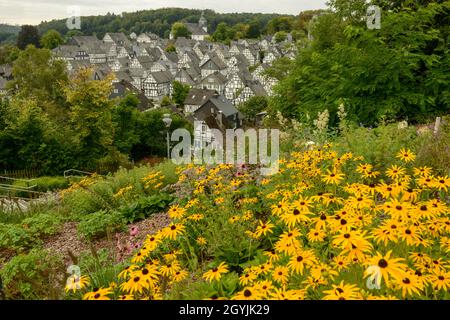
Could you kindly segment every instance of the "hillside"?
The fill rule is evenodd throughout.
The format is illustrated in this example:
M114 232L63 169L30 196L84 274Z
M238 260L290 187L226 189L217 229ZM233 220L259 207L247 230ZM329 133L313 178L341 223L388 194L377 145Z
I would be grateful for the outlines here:
M197 22L201 14L202 10L197 10L178 8L165 8L154 10L146 10L118 15L109 13L105 15L82 17L81 31L86 35L91 35L95 34L101 38L107 32L123 32L127 34L134 32L138 34L144 32L151 32L157 34L162 37L168 37L172 24L178 21L183 20L190 22ZM248 23L252 21L257 21L263 30L270 20L280 15L274 14L244 13L229 13L223 14L217 13L212 10L203 11L208 22L208 29L213 32L219 23L224 22L231 26L240 23ZM41 34L45 33L48 29L55 29L62 34L66 34L69 31L66 26L66 20L54 20L47 22L42 22L38 27Z
M5 42L5 43L10 42L14 42L16 37L20 30L20 27L18 26L9 25L5 24L0 24L0 43Z

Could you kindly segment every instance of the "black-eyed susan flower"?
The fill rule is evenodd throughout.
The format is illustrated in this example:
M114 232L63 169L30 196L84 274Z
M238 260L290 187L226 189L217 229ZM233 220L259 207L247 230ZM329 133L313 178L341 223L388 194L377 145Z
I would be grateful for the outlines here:
M75 292L76 290L80 290L87 286L89 283L89 277L88 277L84 275L79 276L77 275L73 275L68 278L66 282L65 291L68 292L70 291Z
M328 290L324 290L323 292L325 295L322 300L355 300L360 299L360 297L359 290L357 286L353 284L345 284L344 281L340 281L339 285L332 285L332 289Z
M416 156L411 150L403 148L402 147L396 157L400 159L405 162L410 162L415 160Z
M367 265L374 265L379 267L381 272L382 277L385 281L388 286L389 282L389 278L398 278L402 276L407 268L407 266L403 263L404 259L402 258L391 258L392 250L391 250L386 253L386 255L382 255L381 253L377 252L375 256L368 260Z
M334 184L338 185L344 178L345 175L342 173L337 172L337 169L335 168L332 170L327 169L325 174L322 177L322 181L323 181L328 184Z
M203 278L210 282L215 281L219 281L223 274L224 274L228 272L228 267L226 263L222 262L221 262L219 266L215 267L212 269L203 274Z
M110 300L110 296L109 298L108 295L112 294L112 290L109 288L94 288L91 292L87 292L87 293L83 295L83 300Z
M169 226L163 229L162 235L164 238L168 238L172 240L174 240L180 235L184 233L185 227L183 224L177 224L171 223Z

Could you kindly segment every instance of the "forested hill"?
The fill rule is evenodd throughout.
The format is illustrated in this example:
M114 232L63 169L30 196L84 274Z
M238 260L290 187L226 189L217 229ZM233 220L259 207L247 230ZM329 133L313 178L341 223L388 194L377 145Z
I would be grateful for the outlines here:
M20 26L14 26L0 23L0 43L3 42L15 42L16 37L20 30Z
M82 17L81 30L85 35L91 35L95 34L101 38L107 32L123 32L127 34L134 32L137 34L144 32L151 32L157 34L162 37L168 37L172 24L178 21L183 20L190 22L198 22L202 10L197 10L177 8L164 8L155 10L146 10L118 15L109 13L105 15ZM204 10L205 17L208 21L208 28L210 32L214 32L219 23L224 22L231 26L241 23L247 24L252 23L257 23L261 31L267 27L269 21L280 15L274 14L242 13L229 13L223 14L217 13L211 10ZM47 22L42 22L38 27L41 34L51 29L55 29L64 35L69 31L66 26L66 20L54 20Z

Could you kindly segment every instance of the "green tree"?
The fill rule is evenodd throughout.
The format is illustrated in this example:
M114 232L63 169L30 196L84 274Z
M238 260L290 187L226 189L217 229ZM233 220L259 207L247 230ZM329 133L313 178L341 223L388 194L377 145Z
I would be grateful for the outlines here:
M279 43L285 41L287 38L287 33L284 31L280 31L276 33L275 32L274 38L277 43Z
M133 146L139 143L140 139L136 131L139 115L137 108L139 104L139 99L133 94L127 94L112 111L112 120L114 124L114 144L121 153L130 154Z
M256 121L256 115L261 112L266 110L268 106L268 101L267 97L263 96L253 96L245 102L238 107L239 111L244 115L245 119L245 120L248 124L252 124L254 125Z
M167 52L172 53L176 53L177 51L175 46L171 43L165 48L166 53Z
M41 36L40 43L43 48L49 49L53 49L64 43L64 40L61 35L58 31L52 29L52 30L47 31L42 37Z
M272 19L268 24L267 29L267 33L272 35L280 31L289 32L293 29L294 21L293 17L279 17Z
M4 45L0 46L0 65L5 64L10 64L12 63L18 58L20 51L16 46L10 45Z
M317 19L315 37L311 47L304 49L295 62L286 78L277 85L271 105L285 116L307 121L311 121L317 117L317 113L329 109L332 124L336 124L337 119L336 114L338 106L343 104L350 120L367 125L375 125L384 120L397 121L407 119L410 123L432 121L435 116L447 113L450 102L450 75L446 70L450 70L450 63L448 51L448 19L443 18L450 10L450 1L440 3L433 2L414 9L395 10L383 13L382 28L378 30L369 30L358 21L353 23L341 17L336 13L327 14ZM326 30L335 32L330 35Z
M31 44L35 46L35 47L39 47L40 43L39 37L39 33L37 27L29 25L22 25L21 30L18 35L17 42L17 47L22 50L26 48L27 46Z
M70 108L70 123L73 129L74 134L73 139L77 147L77 153L81 163L84 168L94 168L98 160L106 156L112 151L113 139L113 126L112 117L113 103L109 98L112 88L112 76L109 76L102 80L93 80L93 69L81 69L64 89L68 104Z
M186 98L190 90L190 86L189 85L185 85L178 81L174 81L173 83L173 87L172 98L176 105L181 106L183 106Z
M172 35L174 39L181 37L189 38L191 35L190 31L189 31L184 23L180 22L177 22L173 24L172 29Z
M261 34L261 30L260 25L258 21L254 20L249 25L246 35L247 38L256 39L257 37L258 39Z
M12 90L19 96L23 98L31 98L36 100L40 106L48 112L55 113L61 112L63 108L61 108L65 102L63 88L68 83L68 77L64 62L58 60L52 59L52 53L47 49L39 49L31 45L21 52L20 51L19 57L14 61L12 73L13 75L13 80L7 83L8 87Z

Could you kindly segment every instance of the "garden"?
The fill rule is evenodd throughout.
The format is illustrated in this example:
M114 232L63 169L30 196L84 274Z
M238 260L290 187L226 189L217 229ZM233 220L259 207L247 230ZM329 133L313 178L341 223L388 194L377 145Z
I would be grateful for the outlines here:
M261 176L257 166L243 165L175 165L170 162L121 170L107 176L94 175L61 187L57 197L46 202L33 204L25 211L11 210L0 215L0 274L2 281L2 293L7 299L178 300L216 299L347 300L400 299L441 300L450 298L450 245L449 192L450 130L446 119L436 133L432 129L384 123L375 129L343 126L338 134L305 128L290 120L282 137L280 171L273 176Z

